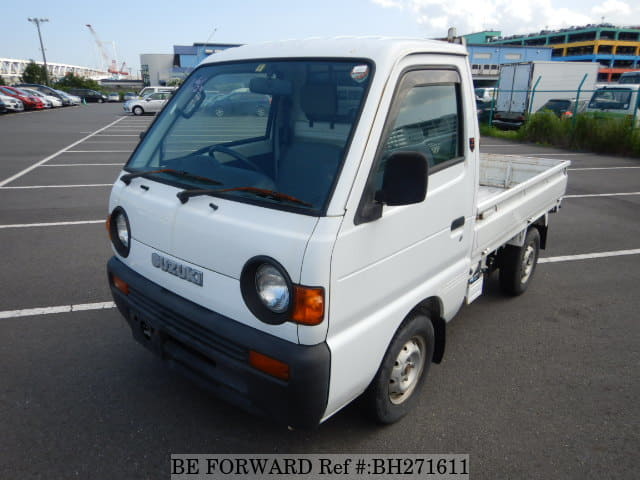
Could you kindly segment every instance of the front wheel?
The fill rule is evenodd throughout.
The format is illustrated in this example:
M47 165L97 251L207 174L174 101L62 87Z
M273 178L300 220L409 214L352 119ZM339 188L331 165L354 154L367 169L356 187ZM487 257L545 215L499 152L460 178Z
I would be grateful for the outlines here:
M132 111L133 114L138 116L143 114L144 112L144 111L141 106L137 106L133 108Z
M520 295L526 291L533 277L539 256L540 240L540 236L537 228L531 228L527 233L522 247L506 246L500 254L499 263L499 279L501 288L504 293L513 296Z
M96 101L99 103L103 103L105 101L101 98L100 98Z
M214 113L216 117L222 117L225 115L225 111L223 107L217 107L214 109Z
M370 414L377 421L384 424L394 423L402 418L414 407L418 400L418 395L423 386L433 355L435 342L433 326L429 318L422 314L415 314L407 319L396 333L386 353L375 377L365 393L365 401Z

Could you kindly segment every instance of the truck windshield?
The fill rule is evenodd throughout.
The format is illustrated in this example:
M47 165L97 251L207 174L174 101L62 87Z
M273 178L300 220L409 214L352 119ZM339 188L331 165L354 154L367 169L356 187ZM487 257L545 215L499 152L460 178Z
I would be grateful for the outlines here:
M325 207L337 177L372 75L371 66L363 60L328 61L302 60L216 64L202 66L193 73L165 107L125 167L129 173L148 172L147 177L188 190L206 191L207 195L218 196L268 207L290 209L317 216ZM212 180L221 188L211 189ZM172 171L182 172L189 175L174 175ZM257 194L266 191L271 194Z
M600 89L594 93L589 104L589 108L598 109L613 109L624 110L628 109L631 98L631 90L627 89Z

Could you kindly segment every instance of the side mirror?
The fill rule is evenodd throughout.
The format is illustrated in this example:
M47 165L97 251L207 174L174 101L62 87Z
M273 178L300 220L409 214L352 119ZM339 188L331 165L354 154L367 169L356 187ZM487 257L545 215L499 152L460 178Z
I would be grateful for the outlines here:
M426 196L428 181L428 172L429 164L427 156L423 153L414 151L399 151L394 153L387 159L383 174L382 188L376 192L365 193L358 208L354 221L356 225L373 221L382 217L383 205L396 206L413 204L423 202Z
M387 160L383 176L382 188L375 195L375 200L390 206L397 206L413 204L423 202L426 196L428 179L428 160L424 153L413 151L400 151L392 154Z
M140 140L144 139L145 136L147 132L145 129L145 131L141 131L139 134L139 138Z

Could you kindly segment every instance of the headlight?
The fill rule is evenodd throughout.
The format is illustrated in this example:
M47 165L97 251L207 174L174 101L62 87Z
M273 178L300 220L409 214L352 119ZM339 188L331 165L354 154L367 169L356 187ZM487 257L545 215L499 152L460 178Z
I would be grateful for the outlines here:
M130 242L131 234L129 221L125 211L122 207L118 207L113 210L109 220L109 230L110 238L114 247L119 254L124 257L128 256L130 248Z
M286 280L277 268L269 264L262 264L257 269L255 275L255 284L258 295L263 304L270 310L276 313L280 313L284 312L288 309L290 302L290 291Z
M271 258L263 256L251 258L245 265L240 276L240 287L242 296L249 310L261 321L274 325L281 324L289 320L292 306L293 290L293 285L285 269L277 262Z
M127 248L129 247L129 231L126 218L123 213L119 213L116 217L116 230L118 238L124 247Z

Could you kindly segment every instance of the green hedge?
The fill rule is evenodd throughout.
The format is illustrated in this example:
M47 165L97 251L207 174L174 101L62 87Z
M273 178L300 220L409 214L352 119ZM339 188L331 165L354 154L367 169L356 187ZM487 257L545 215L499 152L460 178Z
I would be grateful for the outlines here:
M607 118L597 117L592 114L586 113L578 115L575 120L571 119L559 118L550 111L532 114L518 131L503 131L487 125L481 125L480 130L482 135L556 146L569 149L609 154L614 154L640 157L640 128L632 128L632 118Z

